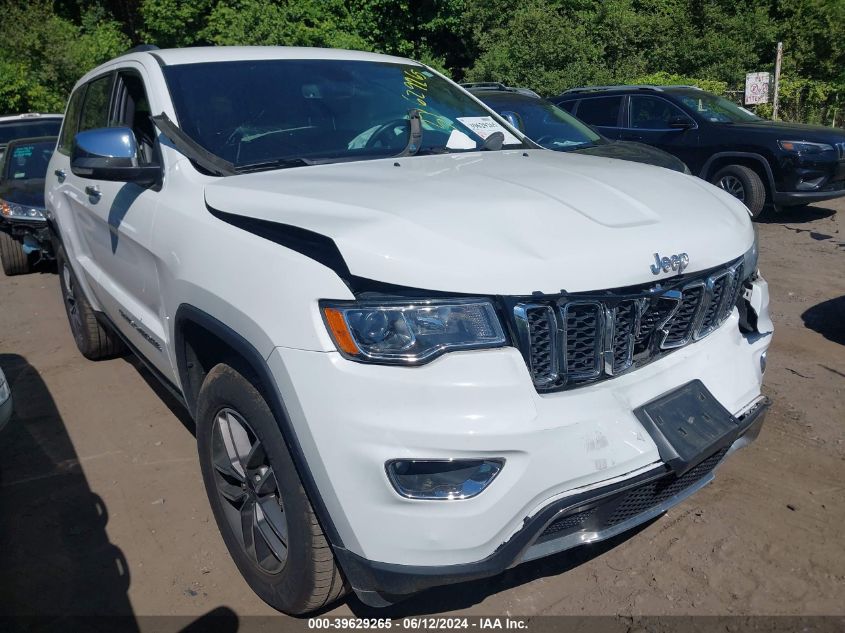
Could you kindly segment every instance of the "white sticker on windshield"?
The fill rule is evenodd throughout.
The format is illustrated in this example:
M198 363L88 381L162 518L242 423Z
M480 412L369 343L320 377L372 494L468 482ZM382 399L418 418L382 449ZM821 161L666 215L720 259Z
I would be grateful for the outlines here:
M471 139L468 135L461 131L454 128L451 132L445 147L452 149L475 149L477 144L475 141Z
M481 117L459 117L456 119L469 128L484 140L494 132L502 132L505 137L504 144L519 144L520 140L497 122L491 116L485 116Z

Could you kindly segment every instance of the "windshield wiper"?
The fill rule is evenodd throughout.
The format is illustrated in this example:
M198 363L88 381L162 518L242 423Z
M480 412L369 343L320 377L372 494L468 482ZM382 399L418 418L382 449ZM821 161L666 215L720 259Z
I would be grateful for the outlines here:
M409 121L409 127L410 127L408 140L403 150L399 153L394 156L396 157L414 156L420 149L422 136L422 127L420 114L417 109L411 109L408 111Z
M309 159L302 157L286 157L265 161L236 166L237 173L248 173L266 170L323 164L330 161L324 160Z
M237 173L235 166L228 161L210 152L200 145L178 127L169 118L164 112L151 118L154 124L171 140L178 151L211 173L220 176L229 176Z

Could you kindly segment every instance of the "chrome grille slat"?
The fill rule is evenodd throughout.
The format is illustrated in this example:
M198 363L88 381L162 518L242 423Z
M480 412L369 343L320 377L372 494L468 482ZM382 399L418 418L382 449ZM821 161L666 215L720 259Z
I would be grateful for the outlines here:
M666 334L661 345L662 349L670 349L684 346L690 342L697 321L705 300L705 282L699 281L688 285L683 288L680 306L667 325Z
M558 327L555 317L554 310L551 306L538 304L525 304L517 307L517 319L525 324L524 330L520 333L523 345L528 349L529 367L536 385L541 386L552 384L558 379L559 374L558 370L559 356L557 351Z
M679 288L667 290L655 285L616 294L611 292L566 296L560 299L516 304L514 312L521 347L537 390L546 391L578 386L615 376L704 337L716 330L730 315L743 288L741 260L706 275L689 275L690 280Z
M563 372L569 382L589 379L599 376L602 371L603 327L604 309L601 303L573 301L565 303L562 310L563 328L562 354L563 358Z

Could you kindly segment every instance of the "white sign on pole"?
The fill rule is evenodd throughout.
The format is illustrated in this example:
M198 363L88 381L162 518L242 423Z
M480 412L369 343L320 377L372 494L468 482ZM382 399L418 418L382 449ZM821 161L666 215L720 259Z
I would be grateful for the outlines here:
M757 73L749 73L746 75L745 94L745 104L752 104L767 103L769 100L769 93L770 73L766 72L759 72Z

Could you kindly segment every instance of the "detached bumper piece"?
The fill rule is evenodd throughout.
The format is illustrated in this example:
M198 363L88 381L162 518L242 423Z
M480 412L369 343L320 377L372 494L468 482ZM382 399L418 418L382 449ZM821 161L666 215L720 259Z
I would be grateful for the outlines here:
M713 471L726 455L757 437L770 402L761 397L745 414L736 418L741 427L732 445L722 447L679 475L665 464L627 480L571 496L552 503L533 516L526 518L523 528L491 555L477 562L444 566L410 566L370 561L342 548L336 548L335 553L348 580L361 600L371 606L386 606L428 588L475 580L496 575L517 564L616 536L658 516L705 486L714 478Z

